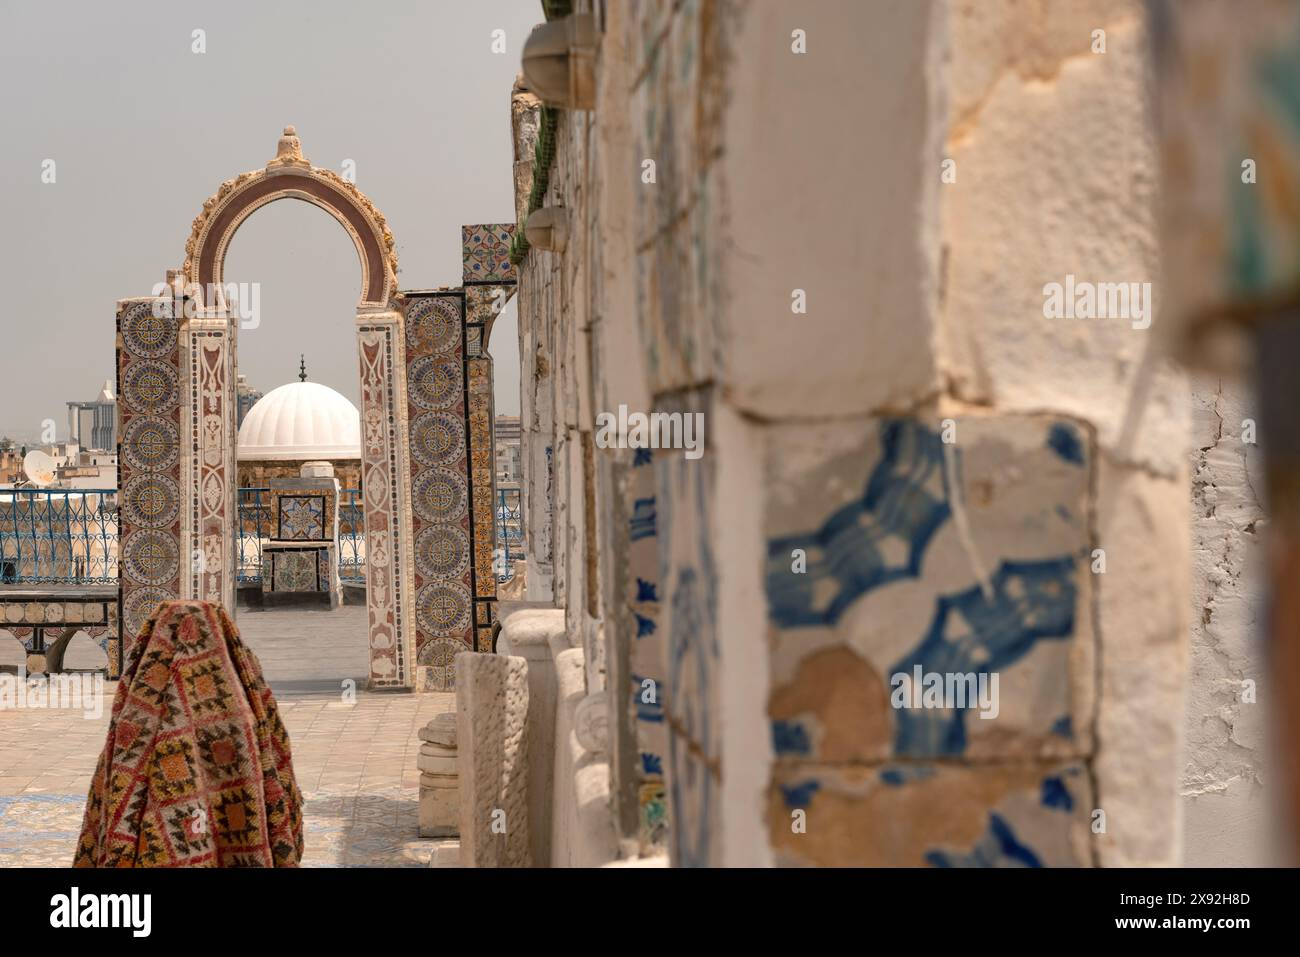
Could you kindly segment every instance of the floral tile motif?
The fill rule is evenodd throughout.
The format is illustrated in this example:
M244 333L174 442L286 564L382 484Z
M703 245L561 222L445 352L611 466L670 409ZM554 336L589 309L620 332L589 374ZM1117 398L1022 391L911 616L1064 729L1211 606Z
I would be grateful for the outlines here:
M306 496L280 495L279 500L277 539L289 541L321 541L326 539L326 532L324 520L325 506L325 497L316 495Z
M509 250L516 228L515 224L482 224L462 226L463 259L463 281L467 283L488 282L516 282L516 273L509 259Z
M896 759L1062 760L1089 755L1094 689L1090 505L1091 438L1074 423L1050 416L970 416L944 423L901 418L800 430L775 429L768 443L768 487L778 490L768 504L766 592L772 635L771 743L779 762L872 763Z

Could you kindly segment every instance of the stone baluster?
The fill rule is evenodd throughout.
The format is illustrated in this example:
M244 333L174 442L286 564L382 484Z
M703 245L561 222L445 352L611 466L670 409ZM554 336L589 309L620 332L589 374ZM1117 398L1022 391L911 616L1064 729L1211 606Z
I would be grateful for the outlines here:
M452 711L437 715L418 732L421 742L417 763L420 773L419 819L419 836L424 837L453 837L459 834L459 792L458 788L456 714Z

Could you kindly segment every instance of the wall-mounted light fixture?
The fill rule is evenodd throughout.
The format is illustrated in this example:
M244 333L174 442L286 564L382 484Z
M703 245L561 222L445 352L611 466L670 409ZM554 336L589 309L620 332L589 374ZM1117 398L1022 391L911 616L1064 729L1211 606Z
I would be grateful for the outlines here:
M525 224L525 236L530 246L537 249L563 253L567 245L568 232L567 213L564 207L548 206L534 211L528 218Z
M595 106L595 54L598 35L594 18L591 14L572 14L562 19L543 24L535 28L525 43L522 55L523 74L531 90L549 105L578 110L593 110Z

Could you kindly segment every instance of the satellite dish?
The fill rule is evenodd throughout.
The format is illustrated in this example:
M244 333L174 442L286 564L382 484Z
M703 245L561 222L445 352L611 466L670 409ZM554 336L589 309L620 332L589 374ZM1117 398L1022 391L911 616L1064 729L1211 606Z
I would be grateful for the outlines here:
M23 461L23 470L27 478L35 485L44 487L55 481L55 462L49 455L37 448L27 453Z

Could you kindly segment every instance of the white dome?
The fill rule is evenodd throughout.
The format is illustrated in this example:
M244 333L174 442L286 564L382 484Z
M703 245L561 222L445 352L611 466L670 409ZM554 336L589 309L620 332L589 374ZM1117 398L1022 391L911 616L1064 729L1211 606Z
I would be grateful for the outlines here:
M257 460L360 459L360 426L358 410L347 398L334 390L315 382L294 382L276 388L257 401L245 416L238 435L238 460Z

